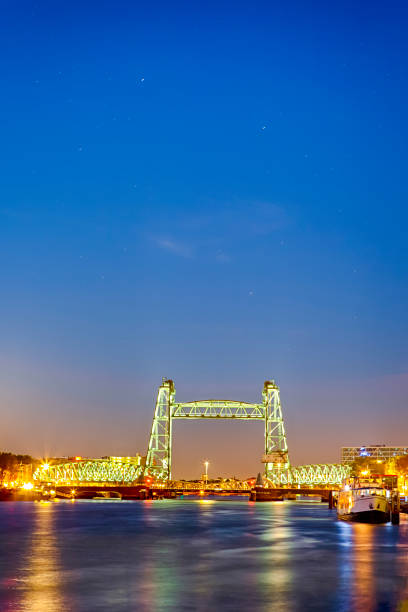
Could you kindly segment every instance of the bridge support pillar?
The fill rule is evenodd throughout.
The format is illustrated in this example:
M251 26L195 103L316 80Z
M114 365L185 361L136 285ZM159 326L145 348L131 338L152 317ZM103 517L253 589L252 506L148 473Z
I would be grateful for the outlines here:
M171 480L171 471L172 429L172 405L174 401L175 393L175 388L172 380L164 379L160 387L159 387L147 454L146 461L145 473L149 474L161 479Z
M265 414L265 453L263 461L265 462L265 476L278 486L281 485L281 472L288 474L290 465L284 424L280 400L279 386L272 380L264 382L263 399Z

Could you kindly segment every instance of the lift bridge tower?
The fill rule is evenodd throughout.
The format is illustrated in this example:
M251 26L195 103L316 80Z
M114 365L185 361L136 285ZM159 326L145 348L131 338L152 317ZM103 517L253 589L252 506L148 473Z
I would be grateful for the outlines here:
M160 479L171 480L172 476L172 425L174 420L182 419L186 420L219 419L254 421L261 421L264 426L264 447L262 461L265 465L265 476L274 482L281 482L290 469L286 436L280 400L279 388L273 380L265 381L262 396L262 403L253 403L225 400L209 400L180 403L175 402L175 390L174 381L164 378L158 392L146 460L145 473Z

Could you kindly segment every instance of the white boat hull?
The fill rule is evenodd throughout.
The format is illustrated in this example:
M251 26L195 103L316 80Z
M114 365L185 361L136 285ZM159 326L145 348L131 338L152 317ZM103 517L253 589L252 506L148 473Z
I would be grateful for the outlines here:
M351 494L345 495L340 494L337 512L338 518L343 520L377 524L382 523L386 523L390 521L390 506L387 498L382 495L370 495L359 497L355 497Z

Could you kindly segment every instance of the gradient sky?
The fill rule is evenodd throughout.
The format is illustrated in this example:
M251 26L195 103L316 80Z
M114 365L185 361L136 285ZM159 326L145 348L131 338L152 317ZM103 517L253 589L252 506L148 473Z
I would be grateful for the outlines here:
M23 2L4 1L0 23L1 116L0 203L0 449L44 455L127 455L146 450L157 388L163 376L174 378L178 400L225 398L259 402L264 380L273 377L280 385L290 453L293 463L338 461L342 445L378 443L407 445L408 340L407 163L408 119L408 10L405 2L328 3L324 2ZM210 474L247 476L259 472L264 433L259 423L176 423L173 467L176 476L198 477L204 459L210 459Z

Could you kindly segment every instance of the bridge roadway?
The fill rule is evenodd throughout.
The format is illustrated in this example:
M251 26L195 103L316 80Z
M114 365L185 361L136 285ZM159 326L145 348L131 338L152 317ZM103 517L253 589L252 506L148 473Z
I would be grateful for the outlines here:
M257 487L253 488L233 486L225 487L205 486L201 483L186 483L186 486L179 486L175 483L168 486L147 485L142 483L138 485L94 483L83 483L77 486L59 485L55 489L57 497L76 499L91 499L97 494L113 492L119 493L124 500L133 500L163 498L173 499L182 496L194 495L199 496L246 496L252 501L281 501L285 498L293 498L298 495L320 496L322 500L332 506L333 500L333 493L337 488L308 487L298 488L269 488Z
M76 499L92 499L95 495L112 492L116 492L120 494L124 500L150 499L155 498L175 498L184 495L237 495L249 497L251 491L249 487L245 488L236 487L224 488L218 488L210 487L206 488L199 484L185 487L173 486L148 485L143 483L134 485L105 483L79 483L75 486L69 485L58 485L52 488L54 489L57 497Z
M337 489L327 488L312 488L308 487L298 488L270 488L256 487L251 489L237 488L217 488L193 487L189 486L188 488L179 487L159 488L152 488L153 493L159 496L163 493L165 497L172 491L176 491L177 495L196 495L211 496L216 495L225 496L229 495L248 496L251 501L282 501L289 498L294 499L297 495L312 496L320 496L322 502L328 502L330 507L333 507L333 492Z

